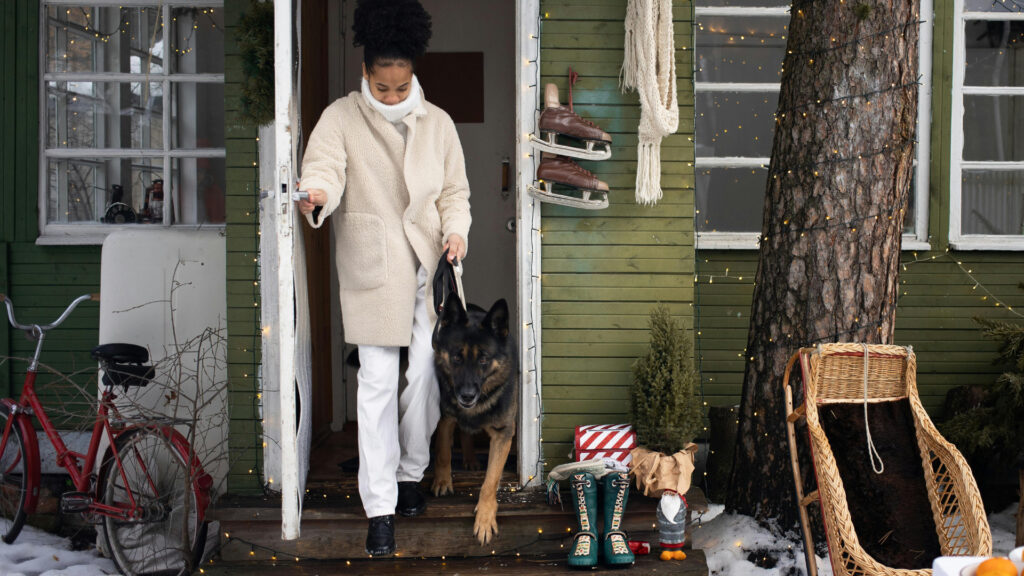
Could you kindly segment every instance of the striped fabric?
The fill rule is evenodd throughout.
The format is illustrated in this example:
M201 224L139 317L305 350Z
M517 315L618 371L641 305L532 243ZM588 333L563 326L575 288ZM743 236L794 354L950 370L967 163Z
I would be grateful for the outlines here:
M630 451L636 447L635 433L630 424L578 425L575 430L574 452L576 461L582 461L597 458L610 458L628 466L631 461Z

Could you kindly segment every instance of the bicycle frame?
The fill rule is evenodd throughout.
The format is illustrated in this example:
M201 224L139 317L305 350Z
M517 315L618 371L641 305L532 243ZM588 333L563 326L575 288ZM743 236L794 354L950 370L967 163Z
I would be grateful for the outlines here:
M190 463L190 477L197 496L197 513L202 521L209 503L209 491L213 480L203 469L186 438L171 426L144 424L114 427L109 420L111 412L119 421L121 417L113 402L117 397L110 388L103 390L87 453L83 454L69 449L48 416L34 389L38 370L38 362L46 332L62 323L78 304L89 299L98 300L100 295L85 295L76 299L55 322L46 326L18 324L15 320L11 303L4 295L0 294L0 302L6 302L10 323L16 328L24 331L37 341L36 349L27 371L20 399L16 402L10 399L0 400L0 409L9 414L0 439L0 454L5 449L13 426L20 426L26 443L25 452L29 493L25 503L26 514L34 512L38 502L40 474L39 450L31 415L36 417L57 454L56 463L68 471L76 492L96 495L89 507L89 512L125 520L139 519L143 513L131 491L126 491L129 501L127 507L106 505L99 501L98 487L91 484L102 438L106 437L111 455L116 461L116 471L128 485L124 469L115 441L119 435L134 429L145 428L156 430Z

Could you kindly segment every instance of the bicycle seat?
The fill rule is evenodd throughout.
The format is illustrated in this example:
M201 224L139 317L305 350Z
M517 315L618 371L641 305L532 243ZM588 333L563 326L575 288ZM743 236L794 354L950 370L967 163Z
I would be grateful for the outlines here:
M118 386L122 386L126 389L131 386L146 386L155 374L155 369L153 366L133 364L117 364L111 363L106 366L103 378L103 384L109 387Z
M132 344L120 343L108 343L96 347L90 352L93 359L106 363L117 363L140 364L149 361L148 350L144 347Z

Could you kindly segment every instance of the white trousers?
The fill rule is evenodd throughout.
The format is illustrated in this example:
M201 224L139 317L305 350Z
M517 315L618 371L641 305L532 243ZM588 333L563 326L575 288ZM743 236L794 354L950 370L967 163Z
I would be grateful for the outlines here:
M433 328L430 322L426 299L427 271L420 265L417 276L418 285L406 374L407 386L399 397L399 369L400 348L360 345L357 398L359 465L358 477L360 497L368 517L394 514L397 501L397 481L421 481L430 458L430 439L440 418L439 392L435 374L431 340Z

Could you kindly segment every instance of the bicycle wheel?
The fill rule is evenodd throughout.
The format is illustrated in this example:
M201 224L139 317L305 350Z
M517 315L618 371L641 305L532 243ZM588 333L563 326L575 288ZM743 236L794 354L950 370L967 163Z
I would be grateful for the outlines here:
M189 574L200 560L205 531L197 511L197 496L185 458L158 429L141 428L120 434L115 442L116 451L120 458L120 467L110 451L102 468L100 493L106 505L129 509L133 500L139 508L135 518L127 520L104 516L104 529L107 549L124 575L158 574L177 575Z
M0 540L8 544L13 543L23 527L26 517L24 506L28 494L27 465L24 449L25 444L22 437L20 427L14 424L0 455ZM8 419L7 415L0 413L0 439Z

